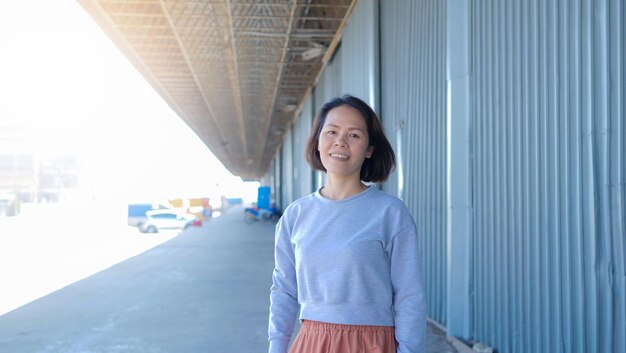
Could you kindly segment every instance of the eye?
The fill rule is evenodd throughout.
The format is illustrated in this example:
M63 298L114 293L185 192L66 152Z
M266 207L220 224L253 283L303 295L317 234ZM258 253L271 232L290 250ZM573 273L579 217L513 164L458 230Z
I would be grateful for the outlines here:
M335 131L333 130L328 130L327 129L326 134L335 134Z
M360 136L354 133L350 134L349 136L353 138L358 138L356 139L360 138Z

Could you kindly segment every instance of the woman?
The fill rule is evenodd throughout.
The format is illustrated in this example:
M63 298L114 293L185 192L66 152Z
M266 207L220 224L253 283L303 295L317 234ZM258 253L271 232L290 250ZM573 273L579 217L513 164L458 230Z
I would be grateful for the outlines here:
M299 308L302 327L289 353L425 353L426 316L415 223L402 201L362 182L385 182L395 165L395 156L375 113L365 102L351 96L332 99L322 107L307 143L307 159L312 168L326 172L326 184L313 194L293 202L286 210L276 227L275 266L270 298L269 339L269 353L287 353Z

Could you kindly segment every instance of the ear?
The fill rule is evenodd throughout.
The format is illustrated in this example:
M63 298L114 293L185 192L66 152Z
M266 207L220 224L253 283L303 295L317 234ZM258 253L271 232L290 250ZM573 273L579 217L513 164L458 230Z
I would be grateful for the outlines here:
M369 146L366 153L366 157L367 159L371 158L372 155L374 150L374 146Z

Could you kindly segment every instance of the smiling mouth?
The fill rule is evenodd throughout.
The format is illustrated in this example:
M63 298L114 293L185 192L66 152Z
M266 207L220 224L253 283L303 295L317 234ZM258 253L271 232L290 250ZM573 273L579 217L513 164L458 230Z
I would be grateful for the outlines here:
M332 153L328 155L333 158L343 160L347 160L349 157L347 155L338 153Z

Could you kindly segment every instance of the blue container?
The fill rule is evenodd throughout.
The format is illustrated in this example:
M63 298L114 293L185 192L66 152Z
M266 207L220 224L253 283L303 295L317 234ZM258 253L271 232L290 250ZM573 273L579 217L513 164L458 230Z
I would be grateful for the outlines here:
M257 204L259 208L265 209L269 209L270 207L270 192L271 188L268 186L260 186L258 190L258 199Z
M154 205L150 204L129 204L128 207L128 216L131 217L144 217L146 216L146 212L152 210Z

